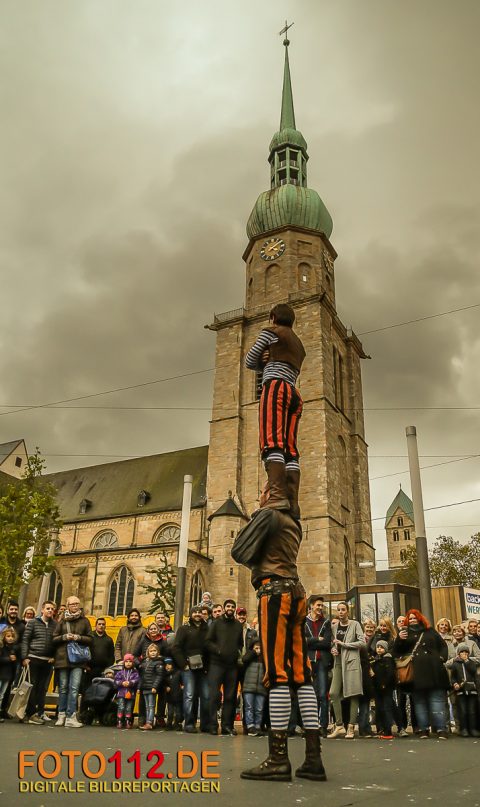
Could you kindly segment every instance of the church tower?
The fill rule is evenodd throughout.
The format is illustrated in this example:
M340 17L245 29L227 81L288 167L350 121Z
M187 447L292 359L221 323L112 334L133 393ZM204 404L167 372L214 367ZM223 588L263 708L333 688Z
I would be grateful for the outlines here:
M388 564L388 569L397 569L403 565L405 561L405 550L410 546L415 546L416 536L413 515L413 504L411 500L401 487L387 511L385 525L387 542Z
M259 377L244 366L245 355L267 322L273 303L288 302L296 314L295 329L304 344L306 355L298 385L305 405L298 434L301 470L300 504L302 513L303 539L298 566L307 593L345 592L354 585L374 582L367 448L365 440L360 359L367 358L359 339L344 326L337 315L335 301L335 250L330 240L334 223L319 194L307 185L307 142L296 128L288 52L289 40L285 39L284 77L279 131L275 133L269 146L270 188L259 195L247 223L248 244L243 256L247 268L244 306L215 316L209 328L216 332L216 361L207 482L207 508L210 520L209 553L214 559L208 584L216 599L231 595L252 608L255 601L247 570L231 561L230 550L235 533L258 504L258 496L266 477L259 455L258 436ZM233 497L239 508L224 506Z

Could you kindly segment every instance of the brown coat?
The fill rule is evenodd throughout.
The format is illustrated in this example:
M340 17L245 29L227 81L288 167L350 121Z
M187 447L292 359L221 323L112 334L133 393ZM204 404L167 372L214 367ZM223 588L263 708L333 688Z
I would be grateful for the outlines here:
M55 660L54 665L55 669L60 669L64 668L69 669L83 666L85 662L72 663L68 660L67 645L68 641L66 637L69 632L74 633L80 636L79 644L90 645L92 641L92 635L91 626L89 621L81 611L76 619L71 617L67 620L63 619L55 626L53 637L53 642L55 653Z

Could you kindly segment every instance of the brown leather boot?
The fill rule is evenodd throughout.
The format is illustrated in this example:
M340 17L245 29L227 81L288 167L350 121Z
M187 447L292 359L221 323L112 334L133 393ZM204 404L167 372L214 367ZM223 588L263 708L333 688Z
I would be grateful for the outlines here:
M288 757L287 740L287 732L270 730L268 734L269 746L269 753L267 758L259 765L251 769L244 771L240 774L241 778L248 779L270 781L292 781L290 761Z
M287 493L290 504L290 515L295 519L299 521L301 517L298 499L300 482L300 471L294 470L287 470L286 474L287 488Z
M268 498L263 508L285 510L289 510L290 506L287 489L287 479L285 465L280 462L266 462L266 471L268 479Z
M306 745L305 754L305 761L295 772L295 777L304 778L317 781L325 781L327 779L321 756L321 752L320 729L305 729L305 736Z

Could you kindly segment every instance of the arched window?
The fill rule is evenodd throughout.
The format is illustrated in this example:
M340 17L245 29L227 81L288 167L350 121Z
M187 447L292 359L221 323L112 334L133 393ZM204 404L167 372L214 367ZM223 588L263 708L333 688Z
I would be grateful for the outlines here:
M92 542L91 547L93 549L110 549L118 546L118 538L115 532L110 530L108 531L103 531L95 536Z
M298 276L298 281L297 285L299 290L309 288L315 286L315 275L313 271L311 266L307 263L300 263L297 270Z
M406 540L410 540L410 531L409 529L405 529L404 532L404 539Z
M158 529L153 538L152 543L160 544L163 543L178 543L180 539L180 528L175 524L169 524Z
M399 534L398 530L394 530L393 533L393 540L394 542L398 542L399 540Z
M341 500L341 505L348 509L348 480L347 457L346 445L342 437L338 436L337 444L338 458L338 464Z
M56 570L53 570L50 575L49 585L47 598L56 604L57 608L61 604L63 592L63 585L61 579Z
M196 571L192 577L190 593L190 608L200 603L204 592L204 583L202 575L199 571Z
M114 617L121 615L126 615L133 605L134 591L134 579L129 569L125 566L121 566L115 572L110 583L108 601L108 615Z
M351 557L350 548L348 543L348 539L344 536L344 561L345 583L345 591L348 592L351 586L351 574L350 570L351 566Z

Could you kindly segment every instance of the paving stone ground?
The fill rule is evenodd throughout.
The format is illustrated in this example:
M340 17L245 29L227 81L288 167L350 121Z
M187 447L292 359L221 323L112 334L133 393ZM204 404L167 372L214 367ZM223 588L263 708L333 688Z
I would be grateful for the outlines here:
M0 724L0 802L3 807L49 807L70 804L74 807L120 807L140 804L146 807L157 805L160 795L175 803L177 799L209 802L220 807L241 807L268 802L269 807L291 807L296 804L335 807L381 807L440 804L450 807L480 807L480 788L478 774L480 759L480 742L454 737L445 742L432 739L422 741L412 737L392 741L368 740L324 740L324 759L329 779L325 784L296 780L291 783L256 783L239 779L240 771L264 759L267 742L265 738L235 737L215 737L158 731L146 732L90 727L71 729L25 725L10 722ZM61 793L19 792L18 755L21 750L35 752L37 756L47 750L88 752L96 749L108 758L120 749L123 762L122 781L126 783L138 782L141 788L177 787L177 792L153 792L147 788L143 793L81 792ZM193 789L200 786L200 776L179 780L176 767L177 752L190 752L201 759L201 751L219 751L219 780L205 780L219 783L220 793L178 792L181 781L186 782ZM146 772L156 761L156 755L148 763L145 756L154 749L166 756L157 773L164 772L166 779L147 779ZM295 766L303 760L304 740L297 738L289 741L290 758ZM89 781L82 772L77 759L74 778L70 779L70 788L89 787ZM99 780L91 779L95 788L100 781L110 789L114 780L113 764L109 764L106 772ZM126 763L127 757L139 750L140 779L134 780L133 763ZM28 770L24 782L44 782L36 771ZM66 757L62 772L50 782L68 782ZM186 755L184 759L184 772L190 771L191 759ZM93 774L98 768L93 756L90 763ZM44 761L48 773L53 763L51 758Z

